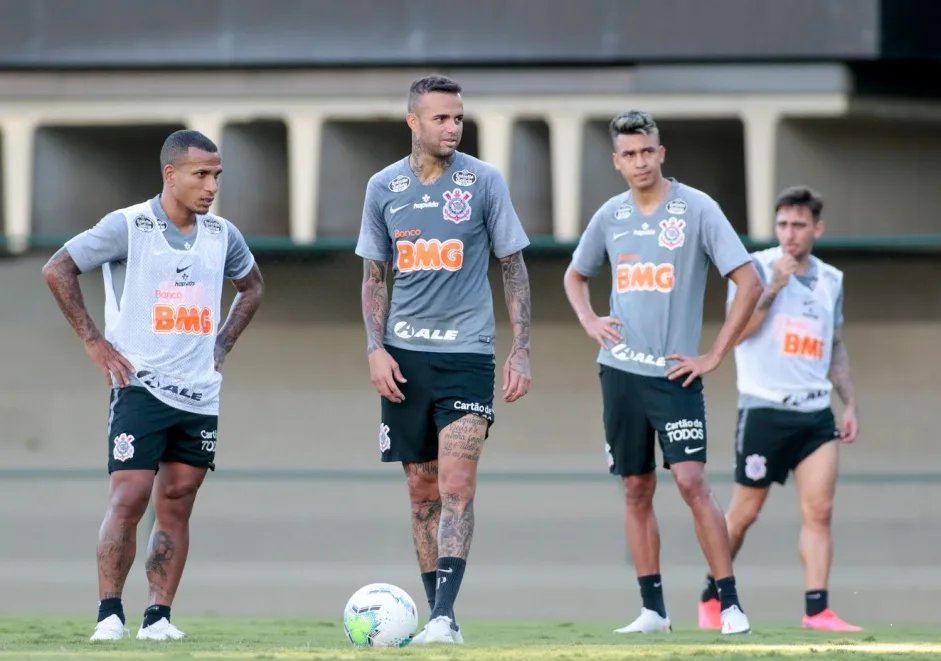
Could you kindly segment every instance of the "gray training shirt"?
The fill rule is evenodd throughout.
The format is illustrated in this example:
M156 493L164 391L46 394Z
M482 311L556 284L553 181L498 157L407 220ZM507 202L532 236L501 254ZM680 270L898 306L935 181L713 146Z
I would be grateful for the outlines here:
M112 212L100 220L97 224L66 242L65 247L82 274L111 263L112 285L114 289L114 299L120 302L124 288L128 250L128 222L121 212ZM225 278L236 279L244 277L251 271L255 261L243 236L233 224L228 221L228 244L224 272ZM159 227L169 245L176 250L188 250L195 243L199 226L195 225L191 234L185 234L171 221L162 207L159 195L150 200L150 205ZM131 385L143 385L132 375Z
M637 210L630 191L611 198L593 216L581 237L573 256L573 268L584 276L595 277L607 261L611 263L612 279L610 314L621 322L622 343L599 352L598 363L645 376L664 377L667 364L665 356L674 353L690 356L698 356L702 325L703 302L710 260L723 276L751 260L747 250L716 202L705 193L670 179L672 186L663 203L648 217Z
M411 169L408 157L401 159L370 178L367 188L356 254L365 259L391 263L395 278L384 343L400 348L431 352L493 353L495 330L493 302L488 276L490 251L499 259L518 252L530 243L515 211L504 178L494 166L458 151L451 166L436 182L424 186Z

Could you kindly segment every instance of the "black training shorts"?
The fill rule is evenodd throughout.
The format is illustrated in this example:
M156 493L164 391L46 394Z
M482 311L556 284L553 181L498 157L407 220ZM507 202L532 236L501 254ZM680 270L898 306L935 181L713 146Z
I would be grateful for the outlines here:
M495 360L492 354L427 352L403 349L386 345L386 349L399 366L401 372L407 383L396 383L406 399L398 404L381 397L381 416L379 442L382 461L413 463L427 462L438 459L438 434L449 424L469 414L475 414L485 419L492 425L494 421L493 405L495 378Z
M768 487L774 482L785 484L788 474L822 445L839 438L840 434L830 408L814 412L789 411L770 408L739 409L736 439L735 481L740 485L754 487Z
M655 470L655 434L659 438L664 468L686 461L706 462L707 442L705 408L702 379L698 378L687 387L681 386L685 377L672 381L664 377L642 376L601 364L600 371L607 459L610 473L622 476L645 474Z
M157 470L160 462L176 462L198 467L206 467L213 470L217 439L218 416L186 412L168 405L154 397L146 388L138 386L112 389L110 404L108 473L118 470Z

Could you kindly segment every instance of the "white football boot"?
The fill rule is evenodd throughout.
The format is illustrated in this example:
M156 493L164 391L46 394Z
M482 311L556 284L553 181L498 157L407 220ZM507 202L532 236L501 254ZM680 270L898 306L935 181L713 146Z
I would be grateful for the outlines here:
M176 640L180 640L184 638L185 634L171 623L165 617L146 627L141 627L137 635L137 640L153 640L157 641Z
M90 639L91 642L122 640L129 632L118 616L113 614L97 623L95 629Z
M721 634L726 635L742 634L751 633L749 621L747 617L738 606L733 605L721 612Z
M423 629L411 639L410 645L454 644L460 645L464 644L464 640L459 628L455 630L451 618L444 616L439 616L429 621Z
M672 627L669 616L665 617L660 616L658 612L642 607L640 616L630 624L614 631L614 633L651 633L672 632Z

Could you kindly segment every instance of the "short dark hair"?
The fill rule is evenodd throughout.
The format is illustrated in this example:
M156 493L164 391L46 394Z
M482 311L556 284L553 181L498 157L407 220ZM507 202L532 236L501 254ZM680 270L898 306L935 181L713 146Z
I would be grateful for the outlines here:
M180 130L168 135L161 149L160 156L161 168L174 163L180 158L188 153L189 149L193 147L209 153L217 153L218 149L215 143L201 132L193 130Z
M637 110L632 109L624 112L612 119L609 125L609 130L612 141L616 140L619 135L635 135L639 134L648 135L655 135L659 136L659 129L651 114L645 111Z
M426 94L436 92L450 94L460 94L462 91L462 86L453 80L444 76L436 75L431 75L414 81L409 88L408 103L408 111L413 112L417 105L420 98Z
M795 185L787 188L780 192L776 200L775 209L776 213L783 207L787 207L794 206L807 208L811 213L815 221L819 220L824 204L823 197L816 191L810 187L805 185Z

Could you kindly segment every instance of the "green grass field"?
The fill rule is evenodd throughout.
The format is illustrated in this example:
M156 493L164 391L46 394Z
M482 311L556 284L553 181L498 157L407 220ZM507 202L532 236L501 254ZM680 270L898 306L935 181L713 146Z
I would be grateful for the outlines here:
M627 659L721 659L731 661L760 658L793 659L901 659L909 655L920 659L941 658L941 634L938 630L893 628L839 635L803 631L798 628L760 628L759 632L730 639L684 626L667 635L625 636L611 633L621 622L461 622L467 644L461 648L423 647L396 649L357 649L348 644L338 621L199 618L174 617L174 622L189 635L185 641L165 643L142 643L133 638L139 622L130 620L131 638L118 643L88 643L91 627L88 618L0 618L0 659L20 659L34 661L148 659L197 661L207 659L399 659L543 661L547 659L581 661Z

